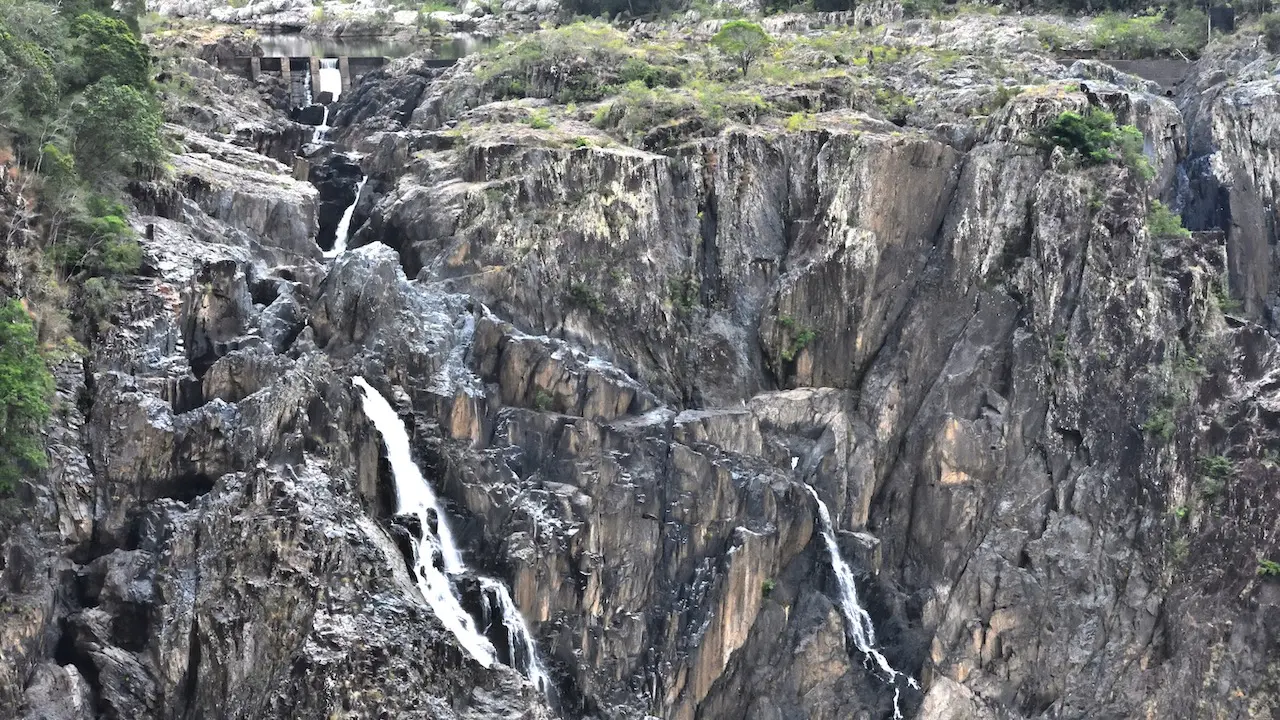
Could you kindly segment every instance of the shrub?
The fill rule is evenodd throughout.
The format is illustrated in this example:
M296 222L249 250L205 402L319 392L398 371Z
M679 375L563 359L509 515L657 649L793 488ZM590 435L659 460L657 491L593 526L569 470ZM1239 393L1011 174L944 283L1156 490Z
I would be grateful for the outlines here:
M1264 559L1259 559L1256 574L1260 577L1280 577L1280 562L1262 558Z
M1022 92L1022 87L1008 87L1001 83L996 86L994 94L984 107L985 112L989 114L1005 106L1015 97Z
M588 286L580 282L576 282L571 284L567 294L567 298L571 304L579 306L595 313L603 314L606 308L603 300L596 295Z
M1172 439L1176 428L1174 421L1172 409L1162 407L1155 410L1141 426L1143 431L1166 442Z
M1192 56L1198 53L1207 42L1207 21L1204 13L1187 7L1178 12L1174 23L1170 24L1161 17L1153 15L1131 17L1118 13L1107 14L1095 20L1090 29L1090 41L1095 48L1108 55L1123 58L1142 58L1181 54Z
M531 113L528 119L528 124L531 128L540 130L552 128L552 122L546 109L540 109Z
M1093 165L1119 161L1135 170L1145 180L1149 180L1154 172L1143 153L1144 138L1140 130L1133 126L1116 127L1114 115L1104 110L1091 108L1083 114L1064 110L1041 134L1041 138L1048 144L1061 147L1087 164Z
M549 411L553 405L554 399L545 389L538 388L535 393L533 400L534 408L539 411L544 412Z
M142 250L136 241L132 230L125 221L126 210L122 205L99 196L91 196L86 203L86 207L71 219L67 235L49 250L49 255L65 274L81 277L110 277L137 273L142 263Z
M1262 36L1267 49L1271 52L1280 52L1280 13L1271 13L1262 16L1261 20Z
M785 122L785 129L790 132L794 132L812 128L814 125L814 116L810 113L802 113L798 112L790 115Z
M15 482L28 472L44 467L46 462L39 430L49 415L48 398L53 390L53 380L39 352L33 324L23 305L15 299L0 304L0 494L11 493Z
M1197 461L1197 470L1202 477L1223 480L1227 479L1234 471L1234 465L1229 459L1221 455L1213 456L1200 456Z
M776 589L776 582L772 579L765 579L762 583L762 595L765 597L769 597L772 592Z
M726 23L712 39L711 44L732 59L741 70L743 78L747 75L750 66L774 41L758 24L744 20L734 20Z
M1173 212L1159 200L1153 200L1147 218L1148 229L1153 237L1160 238L1189 238L1191 234L1182 224L1180 215Z

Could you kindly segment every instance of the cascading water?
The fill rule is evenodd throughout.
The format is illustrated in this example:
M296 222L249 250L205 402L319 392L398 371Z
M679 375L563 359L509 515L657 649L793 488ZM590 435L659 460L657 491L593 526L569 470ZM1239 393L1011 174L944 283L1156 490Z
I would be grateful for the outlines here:
M330 92L331 96L331 103L337 101L342 91L342 76L337 59L327 58L320 60L320 67L318 77L318 93ZM324 140L330 128L328 124L329 112L329 104L325 104L321 124L315 128L312 141L317 143Z
M502 583L490 578L481 578L481 587L485 594L484 602L488 604L490 593L497 601L500 614L508 640L508 652L511 664L516 667L524 667L527 676L544 694L550 692L550 683L549 678L538 657L535 646L522 614L516 606L506 586Z
M873 660L885 677L885 681L894 688L894 720L901 720L902 716L899 705L902 678L912 688L919 690L919 686L912 677L894 669L883 654L875 646L876 642L874 626L870 616L860 604L852 570L842 556L835 536L834 525L828 508L811 485L804 483L805 487L814 499L818 508L820 530L830 556L840 593L839 607L845 620L846 635L868 661Z
M328 124L327 125L329 110L327 105L323 107L322 123L314 128L312 142L317 143L322 142L325 138L329 129Z
M396 412L383 397L361 377L353 377L352 382L362 390L363 408L382 438L395 481L398 513L417 516L420 524L421 536L414 550L414 568L420 590L436 615L474 658L486 667L492 666L496 658L494 646L476 629L473 619L465 612L446 573L455 573L461 570L462 562L439 504L430 487L412 459L408 435ZM437 552L442 559L443 571L435 563ZM438 520L434 530L430 521L433 516Z
M335 257L346 250L350 232L350 225L363 188L368 179L367 175L362 177L355 188L355 196L352 202L345 210L336 229L334 243L331 249L324 253L324 257Z
M463 574L466 569L443 510L434 493L412 458L408 433L396 412L385 399L361 377L357 376L351 380L362 392L362 408L382 437L395 482L398 514L417 516L422 535L414 551L414 568L420 590L436 615L474 658L488 668L498 659L495 647L477 628L474 620L463 608L451 577ZM509 642L510 662L524 673L544 694L550 691L549 678L541 664L531 635L505 584L495 579L482 576L478 578L486 604L491 594L496 599ZM438 553L441 568L435 562ZM432 517L436 519L435 525L429 524Z
M321 58L320 62L319 77L319 92L329 91L332 95L332 101L336 102L340 97L342 90L342 78L338 58Z

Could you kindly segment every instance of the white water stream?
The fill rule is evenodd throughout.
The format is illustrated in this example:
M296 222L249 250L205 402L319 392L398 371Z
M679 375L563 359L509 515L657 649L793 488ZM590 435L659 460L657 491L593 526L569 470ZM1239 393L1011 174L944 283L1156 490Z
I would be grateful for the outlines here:
M335 231L335 238L332 248L324 253L324 257L335 257L346 250L351 230L350 226L354 215L355 210L368 177L364 175L356 186L354 200L345 210Z
M412 458L408 433L396 412L386 400L360 376L351 379L362 392L362 408L382 437L395 481L398 513L415 515L420 521L421 536L414 550L414 571L422 594L437 616L474 658L488 668L497 660L496 648L478 628L474 619L463 609L452 579L467 570L438 499ZM550 690L549 679L540 661L530 632L506 585L496 579L478 576L486 605L491 594L496 600L508 636L511 665L522 671L544 694ZM440 568L434 562L437 554L440 558Z
M314 129L312 141L316 143L321 142L325 139L330 128L328 124L329 114L329 105L338 100L342 91L342 77L337 58L325 58L320 60L320 66L316 86L316 95L328 91L332 96L331 103L324 105L322 123Z
M873 660L885 677L885 681L894 688L894 720L901 720L902 716L899 705L901 687L899 683L904 680L911 687L919 691L919 686L914 678L894 669L883 654L876 647L875 631L871 617L860 604L852 570L841 554L835 535L834 527L828 507L821 499L813 487L805 482L805 486L816 502L818 509L820 530L830 556L840 593L839 607L845 620L845 630L849 639L868 661Z

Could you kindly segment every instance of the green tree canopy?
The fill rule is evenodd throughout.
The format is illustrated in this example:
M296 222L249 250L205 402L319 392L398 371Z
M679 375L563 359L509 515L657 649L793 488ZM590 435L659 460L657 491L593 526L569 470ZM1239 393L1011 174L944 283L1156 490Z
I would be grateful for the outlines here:
M26 473L44 466L46 462L39 430L49 415L48 399L53 390L53 380L38 349L32 321L23 306L15 299L0 303L0 494L11 491L15 482Z
M85 89L78 104L74 119L75 136L73 153L81 175L101 176L115 173L132 175L140 171L147 172L159 166L166 156L159 134L163 121L162 109L152 95L133 86L116 84L112 78L104 78Z
M711 41L715 47L734 60L742 72L743 78L747 75L750 65L769 48L773 40L758 24L745 20L733 20L724 25Z
M151 66L149 54L124 21L95 12L90 12L81 15L72 22L71 31L82 65L78 84L84 86L90 85L106 77L114 78L116 82L138 88L149 87Z

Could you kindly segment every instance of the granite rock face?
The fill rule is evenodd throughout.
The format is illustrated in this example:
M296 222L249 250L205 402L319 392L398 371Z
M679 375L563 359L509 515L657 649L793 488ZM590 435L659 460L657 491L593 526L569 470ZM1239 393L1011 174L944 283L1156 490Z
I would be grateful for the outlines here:
M280 163L190 129L171 185L137 189L150 275L136 279L89 356L58 369L60 410L49 428L50 469L23 484L24 519L9 522L0 568L0 704L24 718L484 718L707 719L986 718L1269 717L1280 705L1280 589L1262 561L1276 559L1280 352L1273 315L1275 142L1260 141L1275 83L1256 72L1264 59L1209 56L1176 103L1096 67L1059 68L1061 78L1023 92L955 140L839 110L803 130L736 125L670 149L550 143L522 123L520 106L491 101L465 63L440 75L407 60L373 74L334 111L347 147L302 184ZM402 551L407 531L378 435L361 409L350 378L364 376L401 414L418 464L441 497L469 568L507 583L553 681L545 696L506 663L484 667L465 652L420 595ZM1143 131L1152 179L1118 163L1083 166L1029 141L1044 122L1096 101ZM809 484L823 501L886 660L919 685L893 685L851 642ZM327 260L315 242L352 190L352 159L369 178L348 252ZM1155 237L1148 219L1150 196L1188 208L1190 237ZM473 599L463 598L501 645L506 639Z

